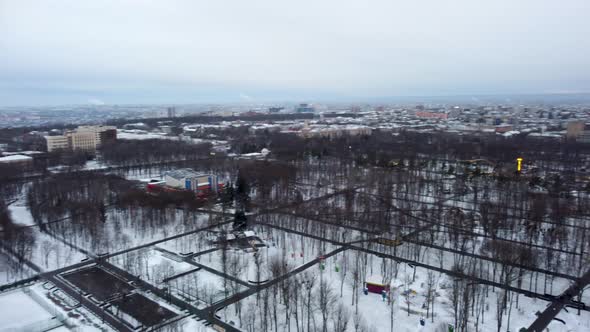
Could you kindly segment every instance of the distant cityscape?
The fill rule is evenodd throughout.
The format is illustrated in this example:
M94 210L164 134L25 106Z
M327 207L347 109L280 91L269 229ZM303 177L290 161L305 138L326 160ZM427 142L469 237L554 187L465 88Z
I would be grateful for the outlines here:
M247 103L171 105L167 104L157 105L82 105L35 107L0 107L0 128L13 127L30 127L47 126L60 124L81 125L104 124L109 121L120 119L179 117L198 115L232 116L246 112L265 113L313 113L318 114L340 112L349 112L365 114L372 111L411 111L421 107L427 112L448 114L449 120L460 118L468 113L470 118L497 116L507 121L511 119L523 118L532 119L535 113L541 118L555 117L555 120L577 118L585 119L590 109L590 94L549 94L547 95L536 95L452 97L409 97L399 98L392 102L385 99L381 101L355 103L339 102L329 103L323 102ZM423 117L429 116L426 112Z

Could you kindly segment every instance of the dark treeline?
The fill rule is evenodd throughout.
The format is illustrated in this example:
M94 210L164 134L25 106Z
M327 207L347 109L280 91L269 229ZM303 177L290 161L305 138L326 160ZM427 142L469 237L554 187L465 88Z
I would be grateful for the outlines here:
M32 254L32 249L35 244L35 238L31 229L15 224L12 219L11 215L4 200L0 198L0 238L3 250L10 250L14 255L16 259L8 259L6 272L9 273L19 274L23 272L25 267L24 262L30 258Z
M583 162L582 156L590 154L590 144L586 144L569 141L563 142L550 139L533 139L522 137L505 138L494 135L483 136L469 135L459 135L448 133L435 132L431 133L420 133L403 131L396 135L386 132L375 131L371 136L345 136L337 138L310 138L304 139L292 134L270 133L250 138L247 142L241 141L233 141L233 149L241 151L246 144L248 150L259 151L263 148L268 148L278 157L288 159L300 159L306 156L325 157L331 157L351 159L362 165L379 165L384 166L392 160L414 160L426 156L430 159L438 159L459 160L480 158L489 160L495 163L514 163L515 158L522 157L526 160L539 163L548 162L562 162L569 167L581 166Z
M103 162L113 165L129 165L187 159L193 159L210 155L211 147L210 143L195 144L179 141L156 139L150 139L148 140L119 140L115 143L100 149L100 156Z
M50 168L58 166L63 168L65 170L78 170L84 166L88 160L94 159L95 154L82 151L55 151L55 152L33 155L33 159L31 164L0 164L0 184L4 184L9 183L13 180L29 175L40 174L46 174Z
M45 126L29 127L0 128L0 143L6 144L8 145L7 150L10 151L31 150L46 151L46 144L45 140L42 136L30 134L31 131L46 132L54 129L58 129L62 130L67 129L72 129L76 127L75 125L61 124L54 124Z
M135 184L115 175L108 175L90 172L73 172L71 173L60 173L44 179L33 182L27 194L27 204L36 223L44 230L44 223L66 217L83 214L96 216L98 220L105 217L106 206L117 202L121 194L125 193L134 188Z
M101 149L97 154L84 151L56 151L49 153L34 155L32 164L28 165L8 164L0 164L0 184L7 185L27 175L36 175L49 174L50 169L59 166L62 172L67 171L77 171L82 169L89 160L98 159L105 164L119 167L134 166L153 163L200 159L204 157L210 157L211 147L210 143L195 144L170 140L151 139L149 140L119 140L115 143Z
M194 193L187 191L165 191L155 194L148 193L144 188L134 188L123 193L117 201L116 207L121 208L146 207L157 209L164 209L170 207L181 207L188 210L193 210L205 206L205 201L195 199Z

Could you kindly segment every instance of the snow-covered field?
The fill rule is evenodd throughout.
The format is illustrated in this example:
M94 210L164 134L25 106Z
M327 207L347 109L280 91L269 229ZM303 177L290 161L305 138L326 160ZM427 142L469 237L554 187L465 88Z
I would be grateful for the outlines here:
M178 137L174 136L168 136L167 137L165 133L141 133L137 132L127 131L118 130L117 134L117 138L120 139L138 140L155 139L165 139L178 140Z
M22 199L8 206L8 210L10 211L12 220L17 224L25 226L34 225L35 223L31 214L28 208Z
M0 294L0 306L3 310L0 310L0 330L27 326L31 326L37 323L41 324L51 319L53 316L27 294L20 289Z
M415 278L413 268L405 264L399 264L397 274L391 281L391 298L383 299L381 295L372 293L364 294L361 287L354 291L358 299L358 307L353 300L353 290L350 279L351 271L343 272L344 256L352 254L348 253L341 253L326 260L325 271L315 267L308 269L317 276L316 286L324 280L334 298L330 310L329 326L334 327L335 312L339 302L344 305L348 322L347 331L354 331L354 320L364 321L369 331L397 331L401 332L426 331L446 331L447 326L454 323L451 295L452 291L450 285L454 281L447 276L436 273L436 294L434 302L434 316L427 319L425 306L428 280L428 270L416 267ZM543 310L548 303L541 300L528 298L521 295L518 298L518 308L514 307L510 317L510 330L514 331L527 326L536 318L535 312ZM496 298L501 291L490 289L487 297L483 299L485 308L480 318L480 324L476 330L471 317L468 331L477 331L492 332L497 331L496 306ZM567 326L555 321L549 326L549 331L590 331L590 313L583 311L579 317L576 310L560 313L557 317L566 321ZM256 319L251 318L252 312L243 310L240 316L236 315L236 307L232 305L219 312L226 321L233 321L247 331L256 331L261 328L262 312L254 312ZM312 325L321 328L321 317L317 300L319 289L315 287L312 301L313 309ZM367 271L367 276L380 272L382 259L370 254L367 260L370 265ZM251 296L241 301L241 308L261 308L263 300ZM280 300L279 307L279 330L287 330L284 319L285 306ZM303 305L299 312L301 325L306 322L305 308ZM296 323L291 312L291 330L296 330ZM508 318L504 315L502 331L506 330ZM300 278L292 277L289 282L302 282ZM425 318L425 325L421 327L420 318ZM359 318L355 318L357 308ZM291 311L295 310L291 303ZM300 301L305 300L304 296ZM407 292L408 296L403 295Z
M272 278L272 273L270 269L272 262L278 260L289 265L287 270L291 270L312 260L323 254L333 251L337 248L333 244L294 234L286 234L282 231L273 229L267 226L258 225L253 228L258 236L269 246L260 248L255 252L246 252L243 250L230 250L226 251L226 261L230 264L234 262L238 265L239 269L235 270L233 276L245 281L261 282ZM194 258L200 263L205 264L219 271L223 271L223 251L219 250Z
M322 316L321 289L331 293L328 309L324 309L329 331L359 331L354 324L366 325L368 331L445 331L449 323L453 325L460 306L454 309L456 285L463 281L423 268L383 258L383 253L445 270L451 270L467 262L477 267L477 277L502 284L501 263L492 261L494 254L483 247L491 238L479 220L463 229L470 237L461 241L448 237L452 229L465 226L445 222L450 210L472 213L477 209L472 192L435 196L436 191L445 190L430 184L416 190L403 191L409 187L396 187L386 202L375 188L358 186L356 190L328 195L351 185L345 179L333 182L317 174L310 176L299 173L287 184L273 186L265 198L252 187L254 212L276 206L285 206L282 210L253 217L249 227L268 247L242 248L230 244L225 252L215 241L219 232L228 232L230 225L180 237L109 258L110 262L161 289L165 287L174 295L202 309L257 284L263 287L270 280L342 247L346 250L326 259L322 264L316 264L278 284L262 290L219 312L225 321L231 321L248 331L266 331L274 324L272 310L277 309L276 322L278 331L301 331L310 322L313 331L320 331L324 320ZM121 209L109 206L104 223L65 220L48 226L49 234L30 226L35 242L26 254L28 259L45 272L80 262L87 254L115 253L204 227L224 220L219 215L166 207L153 208L137 206ZM464 288L479 290L469 301L478 305L469 309L468 331L494 332L498 330L498 300L506 293L498 288L471 283ZM543 311L549 302L510 293L509 308L502 315L500 331L515 331L535 320L537 311ZM510 281L514 288L558 295L572 283L568 278L549 277L545 272L532 273L523 267L520 278ZM550 331L590 331L590 313L569 309L558 314L566 325L554 320L549 327ZM554 260L534 262L536 268L576 275L584 259L571 259L572 252L555 254ZM31 296L21 292L0 293L0 308L11 308L0 315L0 332L16 307L28 307ZM25 267L18 275L8 268L12 260L0 252L0 284L7 284L35 274ZM394 247L362 242L378 235L394 238L431 223L431 227ZM392 290L384 300L381 295L363 292L363 281L378 275L385 276ZM35 224L21 196L8 207L16 224L31 226ZM513 227L496 229L497 235L520 245L526 245L525 233L520 223ZM75 325L84 331L103 328L85 309L76 310ZM120 170L127 179L144 180L161 176L162 168ZM562 242L547 242L541 237L529 244L540 257L549 249L574 250L578 248L563 248ZM31 318L21 319L20 327L46 320L49 311L33 300L38 306L31 305ZM184 330L211 331L188 316L169 327ZM588 226L587 220L564 219L565 237L575 235L574 223L581 228ZM369 223L384 220L398 223L403 215L403 226L390 225L381 229ZM30 290L53 301L52 293L36 284ZM428 285L434 280L434 307L427 306ZM285 283L296 287L298 293L282 297ZM443 186L453 186L454 178L434 178ZM488 198L491 206L503 198L496 192ZM550 220L538 227L544 232L553 228ZM102 168L98 162L88 162L85 169ZM365 254L357 250L361 247L380 254ZM581 301L590 302L590 292L585 292ZM436 220L434 211L438 207L444 212ZM571 266L559 266L559 260L571 262ZM220 205L207 208L220 211ZM360 169L358 174L364 175L368 170ZM57 312L72 312L60 307ZM225 278L219 274L227 274L233 278ZM309 278L316 278L312 287ZM346 320L347 327L338 326ZM291 312L285 312L287 302Z
M15 261L5 253L0 252L0 285L9 284L19 280L22 280L33 276L35 273L34 271L26 267ZM18 270L15 269L18 267Z
M174 260L167 257L161 252L153 249L145 249L128 252L111 258L108 261L134 275L141 275L143 280L147 280L153 284L161 284L164 279L177 275L195 268L194 266L184 262Z
M110 327L102 323L100 319L81 306L74 308L71 304L77 302L54 289L50 289L51 285L40 282L30 286L0 293L0 331L56 331L60 332L71 331L70 327L76 331L101 332L113 331Z

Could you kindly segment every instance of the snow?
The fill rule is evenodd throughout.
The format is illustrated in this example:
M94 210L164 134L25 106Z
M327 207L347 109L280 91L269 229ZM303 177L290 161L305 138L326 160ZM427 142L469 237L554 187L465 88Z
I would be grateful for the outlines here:
M334 226L325 227L324 234L315 234L314 221L289 216L289 211L267 215L269 220L261 218L261 222L276 219L280 227L258 225L252 226L253 231L243 232L247 236L258 235L270 247L258 249L258 254L233 247L223 256L221 249L194 257L195 261L221 272L225 271L222 258L239 263L239 270L227 273L243 281L264 281L272 277L269 266L276 259L285 259L291 270L335 249L337 245L279 229L283 227L337 241L354 241L367 234ZM434 323L429 317L425 327L420 326L419 319L426 314L422 306L425 298L428 270L423 268L414 269L403 262L396 266L399 274L391 280L393 306L376 294L363 295L361 286L364 281L379 283L383 282L382 258L369 254L366 274L360 276L355 296L359 294L359 312L375 331L391 331L389 319L392 312L394 317L393 331L433 331L454 321L451 297L452 289L443 285L453 285L453 279L441 274L436 290ZM96 226L95 230L103 235L101 241L94 241L88 230L69 228L63 231L63 237L91 252L114 252L202 227L209 222L210 215L171 209L162 212L167 224L147 228L139 223L149 211L131 208L126 210L109 209L107 223ZM217 247L211 240L228 227L219 227L210 232L202 232L164 242L144 250L138 250L110 258L112 262L158 287L164 286L163 280L197 268L197 266L181 260L176 254L193 252L197 253ZM244 285L226 280L214 273L202 269L166 282L174 294L201 308L245 289ZM36 241L31 253L31 261L47 271L80 261L85 255L49 235L32 228ZM326 259L324 270L315 265L306 270L317 274L326 281L353 315L354 307L350 305L353 297L353 290L349 278L342 282L344 258L358 255L358 251L350 249ZM437 253L436 249L422 249L415 259L416 246L408 241L396 247L398 256L450 270L459 258L450 252ZM514 331L529 325L536 318L535 312L544 310L549 302L520 296L510 316L510 329ZM590 331L590 313L583 311L579 317L576 310L570 309L559 313L558 317L568 323L551 322L550 331ZM481 332L496 331L496 301L502 290L490 288L488 296L484 300L488 307L485 311L485 322L478 327ZM304 200L339 189L316 185L322 179L315 178L294 184ZM34 225L33 220L21 198L9 206L13 219L21 225ZM391 200L403 208L411 200L427 203L437 203L434 197L417 193L404 194L400 191ZM469 193L458 198L449 195L439 204L446 209L458 207L467 211L474 208ZM7 269L9 259L0 252L0 283L7 283L24 278L26 274L12 277ZM473 227L474 236L465 244L479 255L481 246L486 241L481 226ZM11 292L0 294L0 308L22 308L22 294L18 292L15 300L10 301ZM188 317L178 321L183 330L212 331L192 318ZM548 293L559 294L571 283L567 279L553 278ZM153 175L153 170L127 171L128 178L144 178ZM242 324L231 306L222 312L225 320ZM323 204L333 207L344 207L342 197L334 196L324 200ZM433 241L433 245L455 250L452 243L442 236ZM256 294L241 301L245 308L251 308L259 315L255 304ZM10 316L10 309L0 313L0 327ZM330 211L315 210L318 219L326 219ZM530 279L525 277L519 287L525 289L532 287ZM31 320L45 318L33 309L29 314ZM520 239L520 234L508 234L500 232L501 236L511 239ZM373 245L372 250L388 253L388 248ZM451 186L453 178L441 179L441 184ZM100 167L97 162L88 162L87 167ZM468 330L475 330L471 315ZM508 318L504 317L502 330L506 330ZM590 292L586 292L582 300L590 299ZM567 224L575 224L577 220L567 219ZM566 267L560 267L564 273L572 272ZM539 262L539 267L548 269L544 262ZM500 282L491 275L485 279ZM288 282L297 282L297 277L291 277ZM432 191L433 187L426 187L422 192ZM435 227L433 231L442 233L441 228ZM419 235L414 240L427 240ZM315 319L320 325L321 318L316 315ZM225 285L229 285L229 292L224 292ZM93 328L85 325L83 331ZM347 331L353 330L350 322ZM287 330L285 325L278 330ZM543 292L541 287L534 291ZM32 323L25 320L22 324Z
M180 321L179 321L177 326L180 328L180 331L203 332L213 332L217 331L210 327L205 326L202 322L199 322L195 319L188 317L184 319Z
M155 139L168 139L177 140L178 138L179 137L172 136L168 136L167 137L165 133L140 133L129 131L124 131L118 130L117 134L117 138L120 139L138 140Z
M227 293L224 291L224 278L215 274L202 269L200 270L170 281L167 284L175 295L188 301L197 307L203 309L238 292L245 290L245 286L230 280L225 281L227 288Z
M10 156L0 157L0 163L23 162L33 161L32 160L33 158L29 156L21 155L8 155Z
M36 227L33 232L35 237L35 244L32 250L32 254L30 261L40 267L45 271L49 271L64 267L79 262L87 256L76 249L61 242L56 240L48 234L42 232Z
M4 253L0 252L0 285L8 284L13 282L31 277L35 274L33 271L17 262L16 262L10 257ZM17 273L14 269L15 267L19 269Z
M0 316L0 328L5 329L16 328L30 325L31 324L40 323L53 317L53 316L29 296L19 289L0 294Z
M365 281L366 283L370 283L379 285L383 284L383 276L379 275L371 275L367 277L366 276Z
M95 170L108 168L108 166L106 166L100 163L99 161L95 160L88 160L83 168L85 170Z
M285 257L286 261L289 265L287 270L291 270L316 258L320 255L337 249L335 245L295 234L289 234L288 239L282 236L283 232L271 228L266 226L257 225L255 228L258 235L269 247L260 247L257 252L247 252L241 249L229 250L226 253L226 258L228 262L236 261L241 268L233 276L243 281L264 281L272 277L269 269L269 265L273 260ZM195 260L200 263L211 267L219 271L223 271L222 256L223 254L221 249L213 252L195 257Z
M454 322L451 300L451 289L442 289L441 285L452 283L451 279L442 274L439 278L434 307L434 323L430 317L426 321L425 327L420 325L420 318L426 317L426 310L421 307L425 301L427 269L416 268L416 279L412 281L413 269L406 264L399 264L398 276L392 280L392 284L398 287L392 287L392 305L377 294L363 295L361 286L357 291L359 295L358 308L360 314L370 326L370 331L380 331L412 332L417 331L434 332ZM321 270L311 267L321 278L326 280L339 300L349 309L350 317L347 331L354 331L352 318L356 306L352 305L352 285L347 281L343 283L342 294L340 288L342 270L335 272L336 265L342 267L342 253L326 260L325 270ZM527 327L536 317L535 313L544 309L548 303L541 300L528 298L521 295L519 299L519 308L514 308L510 320L510 330L515 331L523 327ZM588 331L590 327L590 313L582 312L581 316L577 316L577 310L562 311L557 317L566 320L566 326L554 321L549 327L549 331ZM488 308L485 312L484 323L480 323L479 331L486 332L493 332L497 330L495 313L496 297L501 291L490 292L486 301ZM240 320L235 313L235 304L219 313L226 322L232 320L239 324ZM368 261L370 265L368 272L372 269L379 270L380 257L370 255ZM255 295L241 301L243 309L255 306ZM469 331L475 330L473 324L474 318L470 317ZM505 315L501 330L507 329L507 318ZM316 321L321 325L321 316L316 312ZM291 329L295 331L295 322L291 320ZM389 319L393 311L393 327ZM409 290L409 296L402 295ZM247 315L243 310L242 318ZM291 282L296 282L293 276ZM408 299L410 310L408 314L408 303ZM283 329L287 330L283 323Z
M184 262L180 262L166 257L164 253L156 250L136 250L109 259L110 262L126 270L134 275L142 275L143 278L157 284L162 282L166 278L188 271L195 268L194 266ZM132 264L141 261L141 264Z
M210 242L216 238L213 232L200 232L198 233L189 235L179 238L163 242L157 245L157 247L173 252L180 254L185 253L189 253L191 252L196 253L213 248L216 246ZM214 231L221 231L221 228L215 228Z
M40 282L29 287L32 296L36 298L38 302L42 302L46 310L53 312L54 315L60 319L67 319L68 326L72 326L74 331L80 330L86 332L108 332L113 331L111 327L103 323L101 318L96 316L83 306L75 307L78 302L57 289L50 289L53 285L49 283L45 284ZM49 331L71 331L64 326ZM66 298L66 300L57 296L57 293Z
M68 328L64 326L60 326L60 327L55 328L48 331L46 332L70 332L72 331Z
M10 211L13 222L17 224L26 226L35 225L33 218L27 206L25 206L23 202L17 202L8 206L8 210Z
M112 331L106 325L102 324L100 319L92 315L87 309L80 307L73 309L69 307L66 309L60 301L54 295L51 300L52 292L44 287L42 283L38 283L29 287L7 291L0 294L0 331L42 331L44 330L58 332L71 331L62 324L66 319L69 325L86 332L103 331Z

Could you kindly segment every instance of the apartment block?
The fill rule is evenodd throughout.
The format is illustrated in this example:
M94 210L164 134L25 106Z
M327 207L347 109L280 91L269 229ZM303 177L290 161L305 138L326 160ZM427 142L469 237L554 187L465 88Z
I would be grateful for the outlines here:
M75 150L94 151L102 145L111 143L116 141L117 135L116 127L112 126L81 126L74 130L66 132L64 135L52 136L46 136L47 148L48 152L59 150Z

